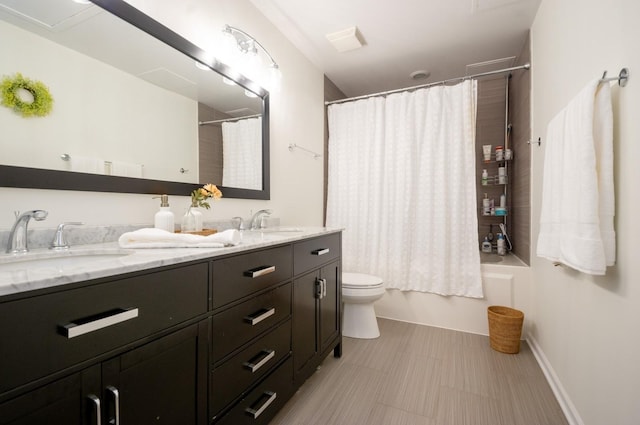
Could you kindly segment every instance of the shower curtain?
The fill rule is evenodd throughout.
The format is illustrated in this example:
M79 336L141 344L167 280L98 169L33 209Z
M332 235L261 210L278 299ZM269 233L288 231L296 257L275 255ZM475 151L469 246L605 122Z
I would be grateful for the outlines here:
M343 271L370 273L383 277L387 288L479 298L483 297L477 241L477 214L474 149L477 82L469 80L454 86L442 86L328 106L329 142L327 226L343 228Z
M262 190L262 126L261 117L245 119L234 122L222 122L223 148L223 178L222 185L228 187Z

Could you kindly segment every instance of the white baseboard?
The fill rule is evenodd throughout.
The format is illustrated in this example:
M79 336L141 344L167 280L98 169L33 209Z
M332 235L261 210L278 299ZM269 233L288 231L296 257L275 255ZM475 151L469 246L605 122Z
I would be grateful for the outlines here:
M577 410L574 406L556 374L537 341L530 333L527 338L527 341L551 388L565 415L567 420L570 425L584 425L584 424Z

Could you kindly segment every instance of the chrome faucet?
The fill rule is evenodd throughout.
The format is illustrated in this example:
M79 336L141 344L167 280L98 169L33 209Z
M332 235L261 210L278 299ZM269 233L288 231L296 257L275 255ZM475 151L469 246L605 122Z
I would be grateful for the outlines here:
M269 209L262 209L264 210L260 210L254 214L251 220L251 225L250 229L253 230L257 230L261 228L264 228L262 220L265 216L269 216L273 212Z
M81 222L65 222L60 224L59 224L56 231L53 239L49 248L53 250L68 250L70 247L66 239L66 236L64 230L67 226L72 226L70 225L77 226L85 224Z
M41 221L46 219L48 212L43 210L31 210L20 214L19 211L15 211L16 221L13 226L10 233L6 251L6 253L23 253L28 252L28 246L27 229L29 221L32 218L37 221Z

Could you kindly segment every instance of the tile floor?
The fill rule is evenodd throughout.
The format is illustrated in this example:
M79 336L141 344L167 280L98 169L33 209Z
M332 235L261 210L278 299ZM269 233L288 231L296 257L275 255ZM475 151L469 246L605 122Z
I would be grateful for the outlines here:
M343 355L341 360L328 356L318 371L308 380L270 423L270 425L545 425L563 425L568 424L554 395L526 342L522 342L520 353L516 355L497 353L489 347L489 337L383 319L379 319L381 337L374 340L343 339Z

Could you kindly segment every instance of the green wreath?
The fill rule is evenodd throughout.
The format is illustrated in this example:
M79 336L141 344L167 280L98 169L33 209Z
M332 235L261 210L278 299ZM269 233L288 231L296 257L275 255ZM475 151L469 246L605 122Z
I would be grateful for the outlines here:
M51 112L53 105L53 99L46 85L39 81L34 81L24 77L21 73L17 73L12 77L4 77L0 84L0 90L2 93L2 105L12 109L17 113L24 117L41 116L46 116ZM33 102L26 102L19 97L18 92L20 89L27 90L33 97Z

